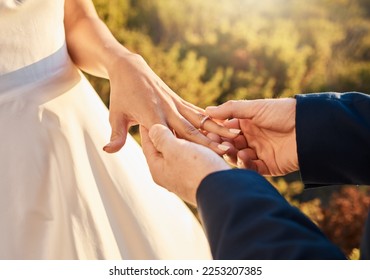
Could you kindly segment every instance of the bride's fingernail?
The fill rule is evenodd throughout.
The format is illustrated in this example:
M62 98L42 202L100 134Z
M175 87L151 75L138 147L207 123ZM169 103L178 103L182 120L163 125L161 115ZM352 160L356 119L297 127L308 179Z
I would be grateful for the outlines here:
M240 129L235 129L231 128L233 129L229 129L229 133L230 132L234 134L239 135L241 131Z
M111 147L111 143L109 143L103 147L103 151L106 151L108 147L109 149Z
M225 145L219 144L218 147L219 149L226 152L227 151L231 148L230 147Z

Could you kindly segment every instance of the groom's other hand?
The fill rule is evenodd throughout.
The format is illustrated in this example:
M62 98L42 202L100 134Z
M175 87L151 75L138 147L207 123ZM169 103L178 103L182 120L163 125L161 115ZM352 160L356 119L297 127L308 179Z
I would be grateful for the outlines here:
M140 128L142 147L152 175L155 182L170 191L176 194L181 198L189 203L196 205L196 192L202 180L208 175L214 172L230 169L230 166L221 158L209 148L184 140L176 138L168 128L160 124L156 124L151 127L149 131L141 126Z
M231 160L230 162L242 168L252 169L263 175L270 175L275 176L284 175L299 169L297 152L295 119L296 109L296 100L293 98L283 98L279 99L270 99L229 101L217 107L214 106L206 108L206 114L215 119L224 120L229 120L224 123L225 127L241 129L242 133L237 137L229 141L235 147L228 150L227 155Z

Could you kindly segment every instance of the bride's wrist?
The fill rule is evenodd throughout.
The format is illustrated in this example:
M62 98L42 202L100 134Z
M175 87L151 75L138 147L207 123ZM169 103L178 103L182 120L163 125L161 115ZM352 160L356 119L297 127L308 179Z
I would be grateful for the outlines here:
M139 62L144 62L144 59L138 54L134 53L130 51L125 48L119 48L117 51L117 49L110 52L110 54L107 60L106 66L106 70L108 75L110 78L116 74L118 71L119 73L123 66L124 67L130 64L135 64Z

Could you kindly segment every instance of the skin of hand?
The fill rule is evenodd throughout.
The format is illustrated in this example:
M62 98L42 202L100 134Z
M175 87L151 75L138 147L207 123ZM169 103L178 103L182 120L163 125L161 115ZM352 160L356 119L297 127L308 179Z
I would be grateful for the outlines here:
M213 106L206 108L206 113L215 119L224 120L225 127L241 129L242 134L233 139L226 139L222 137L218 137L211 133L210 138L230 147L227 153L224 157L228 162L241 168L246 168L254 170L263 175L274 176L284 175L299 169L297 152L295 122L296 102L295 98L284 98L280 99L269 99L253 100L229 101L219 106Z
M223 150L219 149L219 145L208 138L198 129L204 116L204 110L197 107L183 100L170 89L152 70L140 55L132 53L118 42L98 16L91 0L65 0L65 17L64 22L66 33L67 48L74 63L82 70L93 75L109 79L111 88L110 99L110 112L109 119L112 129L110 142L103 149L109 153L117 152L125 143L129 127L133 125L140 124L148 128L157 123L165 125L176 131L177 136L209 147L219 154L224 154ZM203 129L230 138L236 137L238 133L208 119L204 124Z
M140 125L142 147L152 175L155 182L170 191L176 194L186 202L196 205L196 192L202 180L208 175L214 172L230 169L230 166L220 157L214 152L208 148L185 140L176 138L168 128L157 123L148 130Z

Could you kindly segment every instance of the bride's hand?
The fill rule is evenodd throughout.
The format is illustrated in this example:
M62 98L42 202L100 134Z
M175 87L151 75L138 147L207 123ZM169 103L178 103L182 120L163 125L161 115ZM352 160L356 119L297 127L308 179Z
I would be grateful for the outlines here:
M207 146L219 154L223 154L224 152L217 142L213 141L204 135L199 129L200 128L228 138L233 138L238 135L238 131L234 131L220 125L209 119L208 119L201 124L205 114L203 110L183 100L177 95L155 74L142 57L136 54L126 53L113 62L108 70L111 88L110 101L110 123L112 128L112 132L110 142L104 148L105 151L111 153L116 152L121 149L125 142L129 128L133 125L139 124L147 128L155 124L162 124L172 129L179 138L183 138L193 142Z

